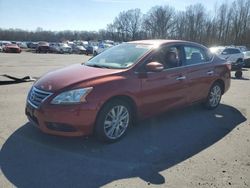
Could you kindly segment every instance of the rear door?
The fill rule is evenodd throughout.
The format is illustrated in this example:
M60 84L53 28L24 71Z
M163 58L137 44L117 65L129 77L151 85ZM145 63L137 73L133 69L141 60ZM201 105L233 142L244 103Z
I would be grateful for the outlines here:
M184 46L185 57L184 64L187 68L188 86L189 90L187 93L188 102L193 103L202 100L206 98L212 82L213 82L214 78L214 66L212 62L212 57L213 57L206 49L196 46Z

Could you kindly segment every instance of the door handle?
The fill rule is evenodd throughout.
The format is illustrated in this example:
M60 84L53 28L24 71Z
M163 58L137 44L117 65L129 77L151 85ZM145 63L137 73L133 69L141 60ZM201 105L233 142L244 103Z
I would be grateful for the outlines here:
M186 76L179 76L181 77L177 77L176 80L185 80L186 78Z
M208 71L207 74L209 75L211 75L215 72L213 71Z

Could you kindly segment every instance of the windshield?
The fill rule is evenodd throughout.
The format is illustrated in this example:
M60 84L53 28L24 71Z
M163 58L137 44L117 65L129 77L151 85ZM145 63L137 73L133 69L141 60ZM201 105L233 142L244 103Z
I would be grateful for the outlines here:
M107 68L122 69L123 69L127 68L131 66L135 63L147 52L153 47L149 45L134 44L130 43L123 43L123 44L116 46L113 47L105 51L87 62L86 63L87 66L91 66Z
M222 47L211 47L210 50L210 52L217 54L219 54L226 48Z

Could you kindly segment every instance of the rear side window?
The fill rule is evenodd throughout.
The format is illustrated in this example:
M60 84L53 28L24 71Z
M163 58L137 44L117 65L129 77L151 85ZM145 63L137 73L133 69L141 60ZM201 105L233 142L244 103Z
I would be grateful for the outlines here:
M185 65L191 65L198 64L209 61L212 57L209 57L208 55L202 48L189 46L185 46L184 48L185 56Z
M223 50L222 54L226 55L229 54L235 54L240 53L240 50L239 49L229 48L225 48L227 49Z
M238 49L232 49L232 53L235 54L240 53L240 50Z

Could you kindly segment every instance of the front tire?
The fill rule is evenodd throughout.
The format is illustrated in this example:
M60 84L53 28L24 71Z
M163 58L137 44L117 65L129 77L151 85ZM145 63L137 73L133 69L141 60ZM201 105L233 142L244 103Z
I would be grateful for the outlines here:
M204 104L205 108L211 110L212 110L218 107L219 106L222 94L222 87L220 83L219 82L215 82L210 89L208 96L205 103Z
M95 129L95 133L98 139L102 141L108 142L110 143L115 142L122 138L126 133L132 121L132 117L131 108L129 104L121 100L117 99L111 101L104 105L105 106L101 109L97 118Z

